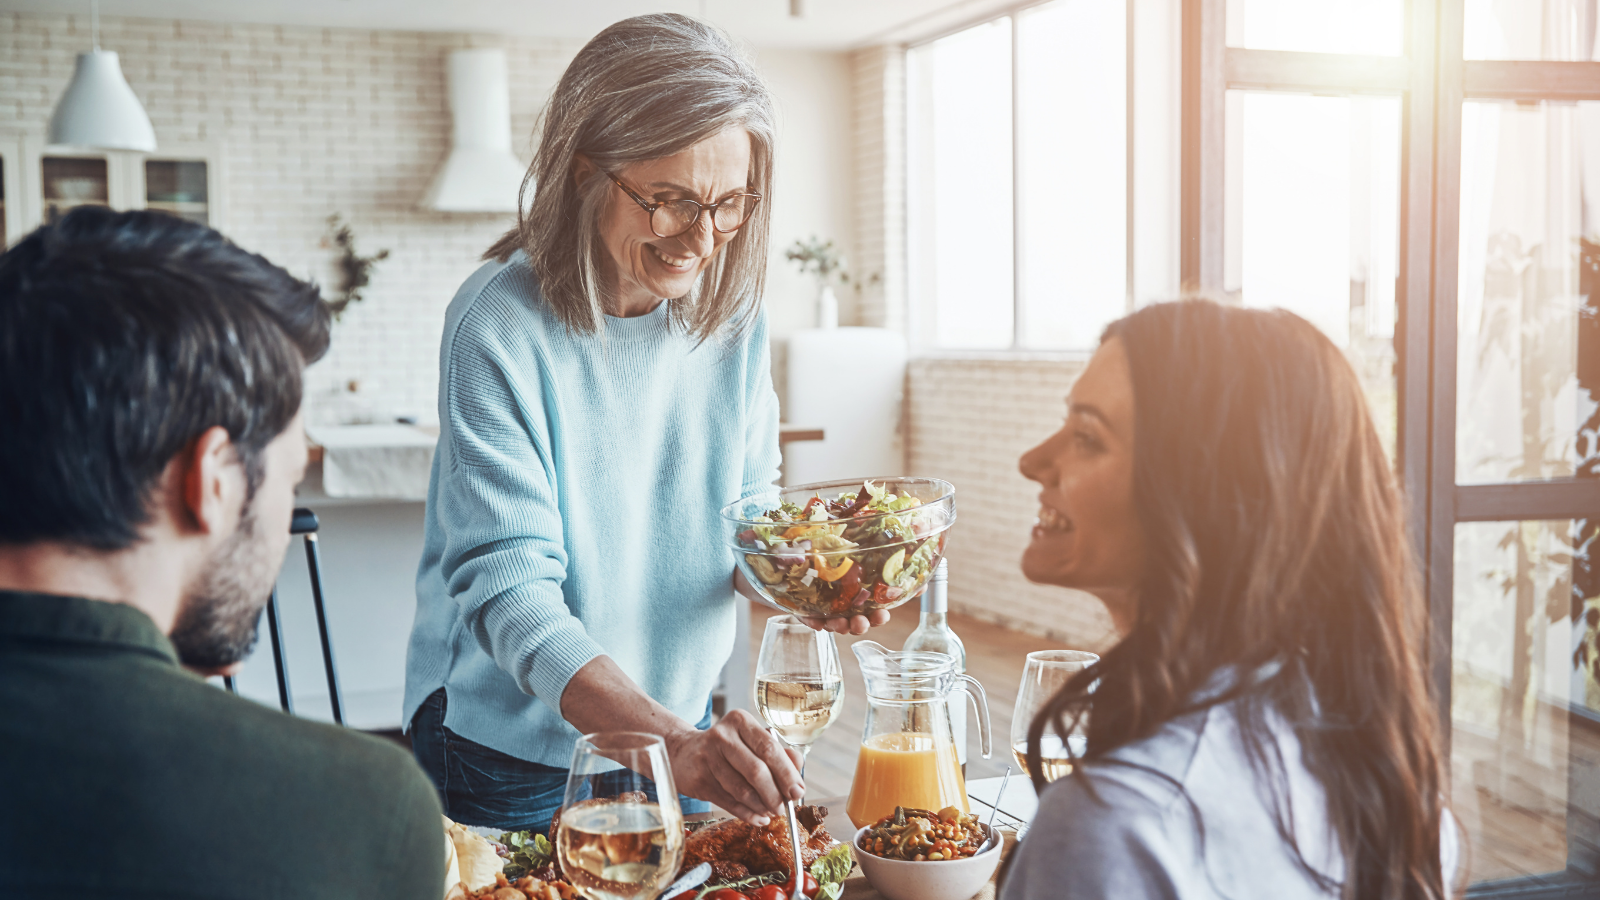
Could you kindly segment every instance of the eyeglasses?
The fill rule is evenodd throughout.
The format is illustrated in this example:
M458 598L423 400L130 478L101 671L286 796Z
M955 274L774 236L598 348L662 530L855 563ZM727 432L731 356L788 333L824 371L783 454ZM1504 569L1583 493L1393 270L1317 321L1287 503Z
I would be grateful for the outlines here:
M695 227L702 213L709 212L712 225L717 232L727 234L738 230L751 216L762 198L760 194L749 192L734 194L714 204L704 204L692 199L677 199L655 202L648 201L608 172L608 177L641 207L649 213L651 230L657 237L668 238L680 235Z

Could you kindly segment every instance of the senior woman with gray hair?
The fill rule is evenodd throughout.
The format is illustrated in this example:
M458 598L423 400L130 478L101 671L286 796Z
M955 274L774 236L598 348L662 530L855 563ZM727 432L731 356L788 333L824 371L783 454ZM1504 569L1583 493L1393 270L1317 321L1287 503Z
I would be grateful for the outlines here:
M440 358L440 438L430 485L417 611L408 653L405 713L417 758L439 789L446 814L467 824L542 830L561 804L574 738L607 729L663 735L678 789L758 824L804 792L797 762L748 712L733 710L711 726L709 695L735 638L734 565L721 537L720 507L768 487L778 475L777 412L761 298L767 254L775 118L771 98L750 63L715 29L683 15L661 14L628 19L603 30L578 53L553 92L523 195L532 202L459 291L447 312ZM825 624L860 631L880 620Z

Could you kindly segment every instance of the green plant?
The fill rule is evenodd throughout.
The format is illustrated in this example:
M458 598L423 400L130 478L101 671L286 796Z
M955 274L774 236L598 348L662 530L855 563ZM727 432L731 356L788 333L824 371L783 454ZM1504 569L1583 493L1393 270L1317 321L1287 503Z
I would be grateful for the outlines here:
M328 230L320 244L324 247L335 247L341 252L337 261L339 280L336 296L327 303L336 322L349 306L363 299L363 291L370 283L372 270L377 263L391 255L389 249L382 249L369 256L362 256L357 252L352 228L337 212L327 218Z
M785 253L786 259L797 264L801 272L814 276L822 287L836 281L839 285L854 285L858 291L867 285L876 283L880 276L875 273L865 280L852 278L846 270L846 261L835 247L832 240L824 241L814 235L807 241L798 239Z

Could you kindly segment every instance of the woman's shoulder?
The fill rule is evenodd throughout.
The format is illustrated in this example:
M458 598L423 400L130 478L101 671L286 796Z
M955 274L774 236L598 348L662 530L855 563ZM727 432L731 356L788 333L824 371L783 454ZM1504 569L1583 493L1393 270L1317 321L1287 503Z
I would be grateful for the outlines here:
M518 251L506 260L486 260L459 287L446 312L446 334L461 328L486 329L515 323L525 328L531 324L542 325L547 318L547 310L539 285L538 279L522 251Z
M1081 879L1100 880L1126 894L1121 879L1142 878L1136 888L1148 896L1322 897L1326 893L1282 841L1274 815L1274 798L1251 764L1239 738L1238 710L1227 702L1168 720L1154 733L1089 762L1045 790L1029 834L1035 866L1058 872L1078 889ZM1270 726L1281 751L1285 786L1304 862L1335 877L1341 870L1330 849L1320 786L1304 771L1291 730L1274 721Z

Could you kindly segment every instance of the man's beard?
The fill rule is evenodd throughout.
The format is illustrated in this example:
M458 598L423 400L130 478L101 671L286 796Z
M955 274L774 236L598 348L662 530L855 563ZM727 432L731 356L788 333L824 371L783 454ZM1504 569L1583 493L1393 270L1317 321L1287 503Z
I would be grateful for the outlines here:
M257 517L247 504L237 529L215 553L187 592L180 607L170 637L183 664L196 669L217 669L242 661L250 655L256 643L261 612L267 603L282 559L272 559L271 543L256 536Z

